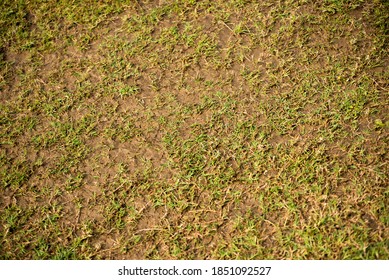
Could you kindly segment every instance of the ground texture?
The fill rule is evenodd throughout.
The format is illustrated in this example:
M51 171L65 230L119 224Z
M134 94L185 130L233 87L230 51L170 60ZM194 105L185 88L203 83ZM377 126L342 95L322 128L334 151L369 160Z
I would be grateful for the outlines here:
M389 183L388 176L389 102L388 41L389 1L340 0L228 1L161 0L157 1L26 1L3 0L0 9L0 259L389 259Z

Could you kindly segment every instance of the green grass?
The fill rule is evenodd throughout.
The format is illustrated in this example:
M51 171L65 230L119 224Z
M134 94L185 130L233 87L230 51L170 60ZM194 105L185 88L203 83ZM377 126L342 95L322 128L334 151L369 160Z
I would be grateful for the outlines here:
M3 1L0 5L0 259L385 259L389 259L388 100L388 24L389 7L387 1L340 0L304 1L172 1Z

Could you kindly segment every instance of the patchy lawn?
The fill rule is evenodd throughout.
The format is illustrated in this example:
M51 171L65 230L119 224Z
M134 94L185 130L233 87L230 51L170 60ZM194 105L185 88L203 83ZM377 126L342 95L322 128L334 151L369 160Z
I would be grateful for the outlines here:
M389 5L387 1L340 0L230 1L215 0L105 1L22 1L4 0L0 7L0 259L389 259L388 107L389 103L388 39Z

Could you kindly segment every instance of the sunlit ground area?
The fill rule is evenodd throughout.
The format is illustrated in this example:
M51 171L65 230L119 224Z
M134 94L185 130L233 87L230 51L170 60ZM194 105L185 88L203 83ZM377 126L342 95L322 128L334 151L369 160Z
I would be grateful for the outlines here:
M181 0L139 1L26 1L2 0L0 7L0 259L389 259L389 182L388 178L389 102L388 40L389 5L387 0L365 1L361 0L209 1Z

